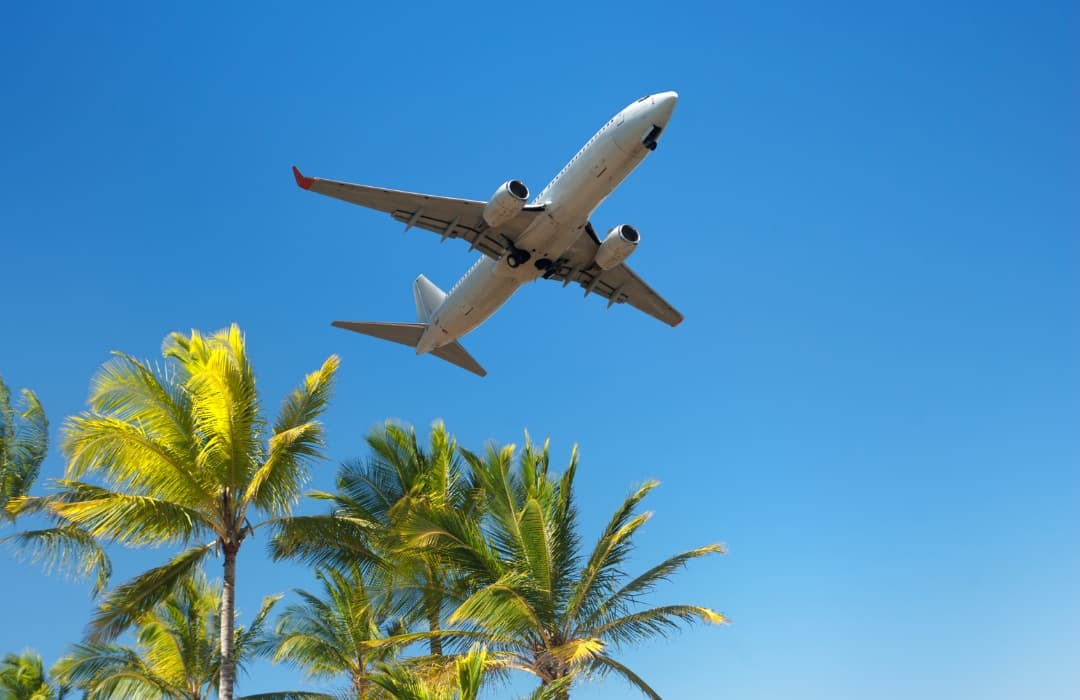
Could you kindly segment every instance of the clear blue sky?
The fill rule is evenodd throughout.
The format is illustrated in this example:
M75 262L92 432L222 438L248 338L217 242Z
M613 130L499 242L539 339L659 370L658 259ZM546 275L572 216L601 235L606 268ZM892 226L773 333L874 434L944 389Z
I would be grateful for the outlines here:
M328 489L338 460L363 455L361 435L387 417L426 427L440 417L467 447L549 435L561 462L581 443L579 494L588 541L633 484L661 479L634 562L641 568L679 550L723 540L731 554L690 567L654 599L714 606L735 621L727 628L698 628L622 657L667 698L1076 698L1080 693L1080 13L1075 2L892 3L549 3L435 4L352 3L132 4L8 3L0 13L0 250L4 303L0 324L0 371L9 385L37 390L56 429L85 403L90 378L113 348L154 359L167 332L242 324L268 406L332 352L343 358L335 402L327 416L332 461L317 468L312 485ZM329 327L331 319L412 321L411 280L420 272L448 288L474 259L464 245L410 232L383 215L299 191L288 169L294 162L312 175L482 200L511 176L538 190L609 116L642 94L673 88L682 98L660 148L594 215L597 229L632 222L644 236L633 266L688 317L678 330L551 283L530 285L464 343L491 373L482 380L430 357ZM86 588L19 562L2 550L0 653L34 646L50 663L78 638L91 607ZM257 538L240 555L240 605L250 616L262 596L310 583L302 568L268 563ZM246 693L299 685L294 671L262 665L239 688ZM117 581L164 560L166 551L117 555ZM575 694L581 698L637 697L613 678ZM64 461L54 448L41 477L60 477Z

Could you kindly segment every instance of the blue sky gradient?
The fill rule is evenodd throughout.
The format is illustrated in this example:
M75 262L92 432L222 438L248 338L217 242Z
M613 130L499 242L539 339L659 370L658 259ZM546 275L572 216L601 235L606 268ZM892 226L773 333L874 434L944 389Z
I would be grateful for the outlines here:
M733 618L726 628L697 628L623 654L626 662L669 698L1073 698L1080 692L1080 66L1080 8L1073 3L551 3L537 5L383 4L10 4L0 11L0 264L6 301L0 323L0 372L9 385L36 389L52 421L54 444L41 479L62 475L57 433L64 417L84 408L90 378L113 349L153 359L170 330L214 330L235 321L245 330L268 408L332 352L344 360L327 422L331 460L314 470L313 487L330 488L337 461L364 455L362 435L388 417L426 429L438 417L468 447L549 436L560 462L580 443L579 499L587 543L634 484L660 478L634 561L639 570L672 553L714 541L728 543L729 556L694 563L654 599L712 606ZM528 286L463 343L491 374L482 380L433 358L329 327L333 319L412 321L411 281L419 272L448 289L474 259L465 245L402 228L386 216L299 191L288 169L294 162L310 175L481 200L512 176L538 191L609 117L642 94L673 89L682 97L660 147L594 215L597 230L630 222L643 233L633 267L688 317L679 329L546 282ZM51 663L80 635L92 605L85 585L48 575L0 550L1 653L33 646ZM257 538L240 554L239 603L250 616L263 596L313 584L302 567L269 563ZM296 671L261 663L238 686L243 694L300 686ZM117 582L164 560L167 551L117 552ZM611 678L574 692L580 698L639 697Z

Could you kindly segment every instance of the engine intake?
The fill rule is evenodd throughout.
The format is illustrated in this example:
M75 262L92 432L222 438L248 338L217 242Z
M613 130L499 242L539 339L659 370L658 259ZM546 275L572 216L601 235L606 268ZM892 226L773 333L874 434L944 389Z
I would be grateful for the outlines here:
M509 222L521 212L528 199L529 191L525 184L519 180L509 180L497 189L484 209L482 216L487 225L492 228L497 228Z
M622 224L611 229L599 247L594 260L595 264L603 270L610 270L623 262L636 250L640 237L639 231L629 224Z

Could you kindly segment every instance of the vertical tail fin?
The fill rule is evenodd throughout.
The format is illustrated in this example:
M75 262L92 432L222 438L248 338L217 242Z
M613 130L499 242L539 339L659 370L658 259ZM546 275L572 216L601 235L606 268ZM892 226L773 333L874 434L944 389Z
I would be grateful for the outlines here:
M446 293L421 274L414 280L413 289L418 321L425 324L429 322L432 316L445 299Z

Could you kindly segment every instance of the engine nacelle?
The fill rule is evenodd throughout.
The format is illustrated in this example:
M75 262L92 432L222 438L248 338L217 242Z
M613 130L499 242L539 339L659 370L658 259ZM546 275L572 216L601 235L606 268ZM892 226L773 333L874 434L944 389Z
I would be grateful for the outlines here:
M639 233L632 225L622 224L611 229L601 244L595 256L594 263L603 270L609 270L624 262L635 250L640 239Z
M528 189L524 183L518 180L509 180L499 187L493 195L484 210L482 216L487 225L492 228L497 228L509 222L521 212L527 201L529 194Z

